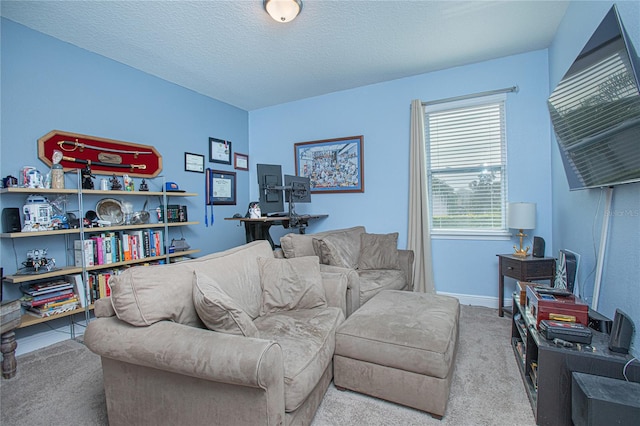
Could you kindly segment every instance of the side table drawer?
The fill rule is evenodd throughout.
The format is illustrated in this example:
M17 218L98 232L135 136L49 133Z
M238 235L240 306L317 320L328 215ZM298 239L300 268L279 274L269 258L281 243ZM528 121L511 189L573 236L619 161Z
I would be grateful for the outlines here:
M512 278L521 279L523 272L523 263L518 260L502 257L501 260L501 274Z
M555 260L550 260L546 261L527 262L523 264L525 275L528 279L535 279L550 278L554 276L555 270Z

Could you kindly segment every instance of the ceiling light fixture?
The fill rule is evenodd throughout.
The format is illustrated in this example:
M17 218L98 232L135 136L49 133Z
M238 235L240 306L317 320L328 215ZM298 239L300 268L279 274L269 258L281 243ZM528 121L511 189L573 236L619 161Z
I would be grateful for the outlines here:
M289 22L296 18L302 9L302 0L263 0L263 5L267 13L275 20L282 23Z

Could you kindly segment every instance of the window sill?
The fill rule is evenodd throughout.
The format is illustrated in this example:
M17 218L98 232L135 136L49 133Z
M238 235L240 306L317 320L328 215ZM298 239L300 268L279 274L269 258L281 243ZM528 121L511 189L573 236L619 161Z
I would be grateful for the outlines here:
M505 231L481 231L459 230L461 231L453 230L432 230L431 235L432 239L468 240L510 240L512 237L512 233Z

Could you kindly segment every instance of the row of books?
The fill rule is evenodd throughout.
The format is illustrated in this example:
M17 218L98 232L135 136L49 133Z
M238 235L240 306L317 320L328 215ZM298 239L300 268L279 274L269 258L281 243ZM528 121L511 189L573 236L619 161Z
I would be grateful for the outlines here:
M91 235L85 240L74 240L75 266L81 267L84 256L85 266L102 265L151 257L161 256L165 254L163 230L135 230L108 232Z
M99 272L90 272L88 275L88 279L89 295L91 303L95 303L97 299L111 296L111 288L110 281L112 277L121 273L125 269L110 269Z
M74 310L79 307L84 307L86 301L82 279L79 274L75 274L62 277L54 280L34 282L20 287L23 294L20 300L25 313L37 317L42 318L69 311Z
M167 222L171 223L176 222L187 222L188 220L187 205L167 205ZM164 222L164 209L163 205L158 207L157 212L159 222Z

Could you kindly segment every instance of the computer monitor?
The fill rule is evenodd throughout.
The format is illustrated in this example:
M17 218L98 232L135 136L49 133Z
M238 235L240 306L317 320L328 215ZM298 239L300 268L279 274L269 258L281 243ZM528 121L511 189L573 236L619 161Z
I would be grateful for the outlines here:
M284 212L284 201L282 187L282 173L280 165L257 164L257 174L259 190L259 202L261 214L265 216L269 214Z
M303 203L311 203L310 181L309 177L294 176L290 175L284 175L285 196L286 202Z

